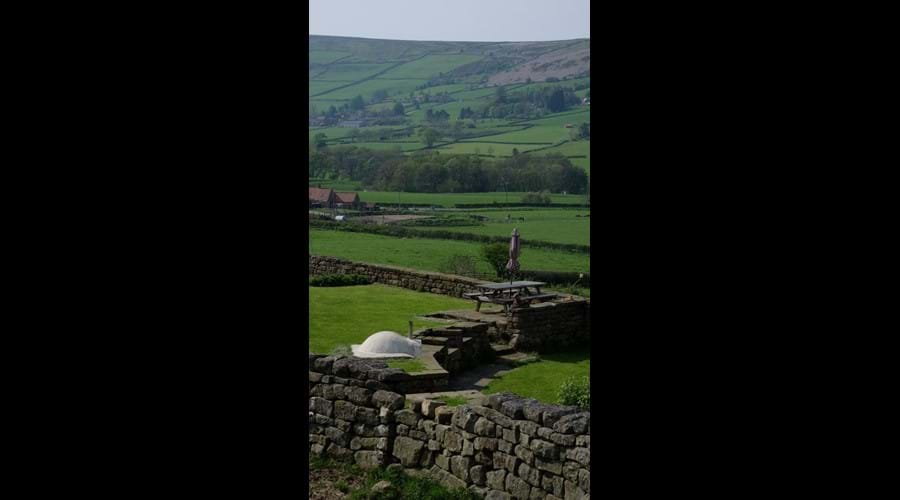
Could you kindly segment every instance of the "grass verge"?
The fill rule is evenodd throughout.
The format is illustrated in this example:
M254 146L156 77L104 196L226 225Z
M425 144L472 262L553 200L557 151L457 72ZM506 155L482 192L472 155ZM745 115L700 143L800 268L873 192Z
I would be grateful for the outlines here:
M515 368L491 382L482 392L486 394L509 391L527 398L533 398L546 403L557 404L558 392L564 381L571 377L580 376L590 376L590 353L588 349L577 351L543 354L540 361Z

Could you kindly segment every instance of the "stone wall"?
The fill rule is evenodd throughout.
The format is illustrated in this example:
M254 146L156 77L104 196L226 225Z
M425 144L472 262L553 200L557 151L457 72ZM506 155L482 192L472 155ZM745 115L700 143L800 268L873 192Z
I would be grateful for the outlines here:
M310 354L308 391L309 407L309 451L317 455L324 455L340 460L353 461L361 467L368 469L389 464L395 432L394 411L404 408L405 396L392 391L388 384L398 370L388 369L386 363L335 356L322 356Z
M586 344L590 342L590 299L561 293L558 300L512 309L503 332L496 329L489 333L495 342L508 342L511 347L519 351L543 351ZM486 282L459 276L419 271L405 268L356 262L325 256L309 255L309 272L311 276L326 274L361 274L367 276L371 281L420 291L460 297L465 293L476 291L475 286Z
M567 296L564 300L535 304L525 308L514 308L509 318L505 334L509 337L509 345L518 351L535 351L540 352L577 346L583 346L590 343L590 300L581 297Z
M590 413L575 408L544 404L507 393L490 395L485 406L465 405L450 409L442 402L426 400L406 410L404 394L391 391L390 384L395 372L378 362L348 358L310 355L309 392L309 423L310 452L355 462L365 468L398 464L406 468L427 470L431 477L451 487L465 487L489 499L571 499L590 498Z
M385 284L419 291L460 297L465 293L478 291L475 286L486 282L461 276L415 270L396 266L380 265L350 261L333 257L325 256L309 255L309 276L315 276L329 274L360 274L368 277L372 282Z

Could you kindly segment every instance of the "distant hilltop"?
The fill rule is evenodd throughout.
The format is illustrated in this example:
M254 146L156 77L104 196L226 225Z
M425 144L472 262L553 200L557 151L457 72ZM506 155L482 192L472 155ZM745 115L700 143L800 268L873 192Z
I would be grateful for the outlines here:
M380 65L416 62L415 73L397 76L398 79L413 78L445 78L457 81L479 82L491 86L518 83L551 81L590 76L590 39L529 42L475 42L409 41L309 35L309 59L310 79L324 73L335 64L365 64ZM335 81L339 81L333 70L327 74Z

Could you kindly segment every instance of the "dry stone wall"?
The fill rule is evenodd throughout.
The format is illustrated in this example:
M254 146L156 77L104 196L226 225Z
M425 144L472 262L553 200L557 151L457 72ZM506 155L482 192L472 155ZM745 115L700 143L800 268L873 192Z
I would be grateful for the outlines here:
M581 345L590 342L590 299L560 293L560 299L520 308L513 308L503 331L496 329L492 332L495 341L504 341L518 351L542 351ZM464 293L476 291L475 286L486 282L459 276L419 271L410 269L349 261L332 257L309 255L309 272L311 276L326 274L361 274L367 276L371 281L415 290L459 297Z
M570 296L565 300L536 304L526 308L517 308L513 310L507 325L506 335L510 337L509 345L519 351L543 351L584 345L590 343L590 299Z
M325 256L309 255L309 276L315 276L329 274L360 274L368 277L370 281L419 291L460 297L465 293L477 291L475 286L487 282L459 276L432 272L427 272L395 266L379 265L350 261L333 257Z
M590 413L577 408L545 404L508 393L490 395L485 406L465 405L450 409L442 402L426 400L405 409L405 395L391 390L391 380L395 372L378 362L339 357L310 355L309 390L309 424L310 452L355 462L364 468L381 467L397 463L406 468L428 470L432 477L449 486L467 488L489 499L573 499L590 498Z

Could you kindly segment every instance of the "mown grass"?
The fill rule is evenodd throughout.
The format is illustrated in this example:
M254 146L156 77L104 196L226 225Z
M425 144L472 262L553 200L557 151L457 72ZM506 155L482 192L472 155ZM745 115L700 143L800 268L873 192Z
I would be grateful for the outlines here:
M397 368L409 373L415 373L424 371L426 368L425 364L419 360L415 359L394 359L386 362L390 368Z
M309 230L310 253L317 255L328 255L356 261L400 266L429 271L439 271L452 255L466 255L477 259L478 272L487 273L492 272L488 264L480 260L481 243L462 241L416 238L407 239L353 232L318 230ZM521 268L528 270L549 270L579 272L590 272L590 258L588 254L523 247L520 259Z
M556 404L560 387L565 380L573 376L590 376L590 353L588 349L562 353L542 354L540 361L515 368L490 383L482 392L486 394L491 394L499 392L512 392L528 398L533 398L543 402Z
M442 324L413 318L414 316L449 309L463 309L473 307L470 301L434 294L424 293L378 284L373 285L327 288L309 287L309 352L326 354L339 347L363 343L368 336L379 331L388 330L405 335L408 331L408 321L413 320L415 329Z

